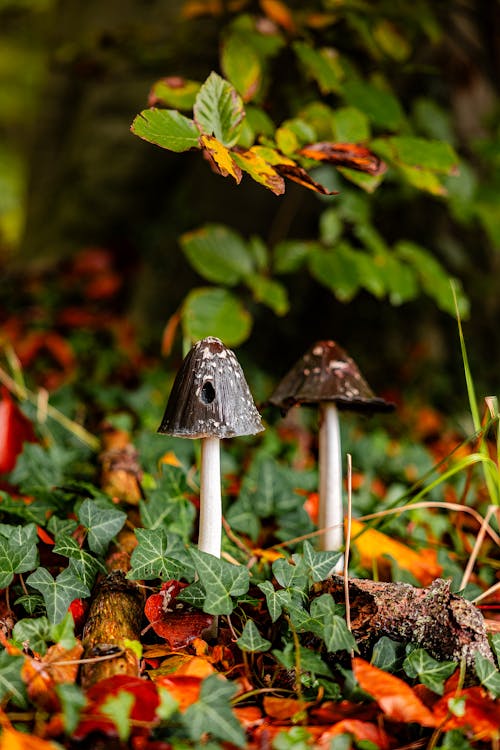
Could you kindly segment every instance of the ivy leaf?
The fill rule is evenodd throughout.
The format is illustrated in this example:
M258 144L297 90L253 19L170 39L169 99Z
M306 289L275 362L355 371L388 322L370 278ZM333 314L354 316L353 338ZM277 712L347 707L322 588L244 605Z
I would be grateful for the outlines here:
M252 322L251 317L238 298L225 289L219 288L199 288L191 291L185 299L182 308L182 322L184 335L188 340L195 341L210 335L215 336L224 341L227 346L237 346L247 339L250 333Z
M86 704L87 700L82 690L78 685L71 683L62 683L55 686L55 690L61 703L62 715L65 730L67 734L71 736L74 732L80 720L80 715Z
M352 634L348 628L345 619L338 615L338 606L329 594L324 594L313 600L310 608L311 618L320 622L321 626L318 630L314 629L315 634L322 638L326 646L327 650L331 653L343 650L349 651L353 650L357 652L359 650Z
M53 444L47 449L36 443L25 443L23 451L17 460L16 465L10 476L12 484L19 486L22 492L35 494L41 489L50 490L64 482L66 470L74 463L76 451L64 448L57 444Z
M209 281L230 286L236 285L245 276L253 272L253 258L245 242L239 234L223 225L217 224L207 224L201 228L183 235L180 241L182 249L193 268L201 275Z
M303 547L303 558L313 582L317 582L325 580L331 573L335 565L343 554L339 552L319 551L315 551L309 542L305 540Z
M288 607L291 603L291 596L290 592L284 589L280 589L276 590L270 581L265 581L262 583L258 584L258 588L265 594L267 606L273 623L280 617L284 608Z
M39 591L42 595L44 599L47 611L48 618L51 623L58 623L63 619L67 612L69 606L75 598L84 598L90 595L90 589L68 568L64 570L54 579L45 568L40 567L27 578L26 583Z
M475 658L475 671L482 685L496 698L500 697L500 672L491 661L476 651Z
M183 547L178 538L169 535L162 529L143 529L137 528L135 531L138 543L131 556L131 568L126 577L133 580L161 578L162 580L179 579L185 574L185 566L176 558L175 553L183 551Z
M453 673L457 666L456 662L446 661L440 662L435 659L424 649L415 649L406 658L403 663L403 667L408 676L412 678L418 677L423 684L431 690L439 695L443 695L444 689L444 683Z
M24 643L28 643L31 650L43 656L46 652L47 648L47 644L50 640L50 625L47 617L43 616L38 618L24 618L15 623L12 633L14 642L20 646Z
M76 539L65 534L61 534L57 539L53 549L54 553L70 558L71 561L70 566L76 574L81 578L85 585L91 588L95 580L98 570L104 571L105 567L101 562L80 547Z
M247 620L241 635L236 641L237 645L244 651L253 652L263 652L269 650L271 643L270 641L262 637L253 620Z
M24 526L11 526L2 524L0 531L0 589L7 588L13 580L14 574L30 571L37 567L38 561L37 535L36 526L31 523Z
M216 675L211 675L202 682L199 700L187 708L182 717L183 723L193 741L198 741L201 736L207 732L214 737L220 740L229 742L239 747L245 747L246 743L245 733L240 723L231 710L229 700L237 690L236 686Z
M100 707L100 711L110 719L114 724L117 730L120 740L125 743L129 737L131 729L130 721L132 709L136 699L132 693L123 690L114 695L108 697Z
M88 534L88 543L91 550L99 555L104 555L112 538L121 530L126 520L126 513L112 508L102 508L93 500L87 499L81 504L78 516L82 525L87 528Z
M9 701L19 708L24 709L28 706L26 687L21 677L21 673L22 667L25 661L25 657L20 655L11 655L4 649L0 654L0 700L4 706Z
M242 127L242 122L245 115L244 107L241 98L233 87L216 73L212 72L202 86L197 94L193 110L195 122L203 134L212 135L225 146L229 148L237 143Z
M301 596L305 596L309 588L309 581L307 571L301 557L297 556L297 559L291 562L283 558L274 561L272 565L272 570L275 577L279 584L284 588L292 592L295 591Z
M190 551L201 583L205 591L205 598L203 610L209 614L219 615L232 613L234 606L231 596L237 597L245 594L249 587L249 572L246 567L233 565L227 562L195 548L191 548Z
M183 152L193 148L199 148L199 132L194 122L175 110L151 108L143 111L136 116L131 126L131 131L140 138L168 150L176 152Z

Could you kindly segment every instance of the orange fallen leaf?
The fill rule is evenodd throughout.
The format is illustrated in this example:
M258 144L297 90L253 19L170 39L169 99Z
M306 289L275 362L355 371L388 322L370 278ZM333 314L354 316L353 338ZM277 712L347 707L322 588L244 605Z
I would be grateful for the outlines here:
M400 679L378 668L359 658L354 658L353 663L353 669L355 677L362 689L374 698L386 716L395 721L408 723L412 722L429 727L437 726L439 722L433 714L417 696L411 687Z
M362 565L367 568L371 568L374 560L378 562L382 569L389 567L389 562L383 556L389 556L395 559L400 567L411 572L420 583L426 586L442 574L442 568L437 562L436 550L424 549L417 552L398 541L375 529L369 528L356 519L352 519L351 532L351 543L357 550L360 556Z
M355 738L356 742L367 741L372 743L381 750L387 750L390 746L390 740L385 731L374 724L370 722L354 719L344 719L333 726L322 735L318 740L318 747L329 747L330 742L333 737L339 734L350 734Z
M457 697L465 699L465 712L463 716L453 716L447 719L442 731L448 731L452 729L470 728L476 739L482 740L491 739L498 739L500 735L500 704L489 696L485 690L479 687L472 687L462 690L457 696L455 692L445 694L433 707L434 714L438 723L449 717L448 699Z
M263 11L268 18L287 31L291 33L295 32L295 24L291 13L288 7L284 3L279 0L260 0L260 5Z
M56 685L63 683L75 683L79 666L77 660L81 657L83 650L81 643L77 643L72 649L68 650L59 644L50 647L42 659L32 658L27 658L22 666L21 675L23 680L26 684L29 698L47 711L55 712L60 708L59 699L55 690Z
M5 727L0 737L0 750L57 750L58 746L51 742L32 735L17 731L9 727Z
M274 719L282 720L288 720L312 704L292 698L269 696L265 696L263 702L263 707L266 715Z
M199 699L202 682L202 677L170 675L172 676L165 676L155 680L156 686L165 688L178 703L180 711L184 711Z

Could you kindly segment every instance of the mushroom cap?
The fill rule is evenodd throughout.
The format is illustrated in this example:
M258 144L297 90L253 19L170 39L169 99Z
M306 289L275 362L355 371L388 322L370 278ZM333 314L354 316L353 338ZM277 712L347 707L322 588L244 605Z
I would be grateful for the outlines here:
M157 432L179 437L194 438L214 437L223 438L254 434L264 430L261 420L242 370L233 352L229 349L216 337L207 337L197 342L186 356L176 376L161 424Z
M280 382L270 397L269 402L286 412L296 404L314 404L324 402L334 402L339 409L363 412L390 411L395 405L375 396L353 360L335 341L317 341L296 363Z

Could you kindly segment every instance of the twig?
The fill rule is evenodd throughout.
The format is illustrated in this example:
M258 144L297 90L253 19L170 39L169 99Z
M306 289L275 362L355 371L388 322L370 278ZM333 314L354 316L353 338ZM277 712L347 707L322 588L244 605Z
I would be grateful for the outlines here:
M497 512L498 508L497 506L489 505L487 512L476 538L474 546L465 569L459 589L462 591L468 583L478 554L481 546L484 540L487 525L488 525L490 517Z
M500 589L500 582L498 582L472 600L473 603L476 604L483 599L491 595Z

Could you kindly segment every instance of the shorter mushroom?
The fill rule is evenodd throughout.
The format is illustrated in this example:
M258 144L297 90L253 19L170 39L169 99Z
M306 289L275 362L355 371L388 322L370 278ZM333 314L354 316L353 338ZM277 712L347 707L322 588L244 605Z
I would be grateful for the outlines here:
M220 466L220 439L231 437L255 434L264 429L242 370L233 352L216 337L207 337L197 342L186 356L176 376L158 433L201 440L200 495L200 515L198 545L199 549L220 558L221 544L222 512Z
M270 397L269 402L278 407L285 413L293 406L299 404L320 404L319 455L319 527L325 531L320 537L320 548L327 550L340 550L344 545L343 523L341 447L338 410L348 410L369 413L392 410L395 405L375 396L354 362L341 347L332 341L319 341L314 344L283 378ZM337 572L343 569L342 557L334 568Z

